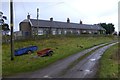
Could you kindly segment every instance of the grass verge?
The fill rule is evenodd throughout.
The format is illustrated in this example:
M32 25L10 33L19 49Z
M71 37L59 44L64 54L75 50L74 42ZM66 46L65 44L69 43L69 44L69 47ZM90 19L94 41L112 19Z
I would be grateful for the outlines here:
M61 74L62 75L64 75L69 69L73 68L76 64L90 55L98 49L109 44L111 43L109 43L104 45L103 45L96 48L97 49L92 50L89 52L80 57L71 63L70 64Z
M41 69L56 61L67 57L71 55L81 51L85 49L89 48L95 45L102 44L100 43L105 43L110 41L114 39L110 37L56 37L58 38L53 38L37 40L32 40L19 42L15 42L14 47L15 45L15 49L21 48L24 47L31 45L35 45L39 47L38 51L39 50L46 48L51 48L53 49L55 54L51 57L44 57L34 58L35 55L36 57L36 52L32 53L34 54L28 55L24 55L15 57L15 60L14 61L10 61L10 44L3 44L2 47L2 69L3 73L2 71L3 76L8 76L13 75L19 73L29 72L39 69ZM81 46L83 47L78 47Z
M107 51L103 54L101 59L100 60L100 67L98 73L98 77L101 78L118 78L119 74L118 76L118 69L119 71L118 66L118 60L120 60L119 56L118 58L118 53L119 49L118 48L118 44L115 45L106 50ZM120 43L119 44L120 46Z

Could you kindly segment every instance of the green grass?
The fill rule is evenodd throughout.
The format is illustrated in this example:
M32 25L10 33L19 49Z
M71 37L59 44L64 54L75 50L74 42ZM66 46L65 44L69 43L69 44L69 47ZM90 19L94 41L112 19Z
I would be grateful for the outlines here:
M19 73L33 71L39 69L41 69L56 61L64 58L81 51L87 48L89 48L95 45L97 45L101 43L109 42L109 41L113 40L113 38L105 37L55 37L57 38L53 37L55 38L44 39L32 41L32 40L19 42L15 42L14 46L15 48L16 49L24 47L31 45L36 45L40 48L37 50L40 50L46 48L52 48L54 52L54 55L51 57L44 57L34 58L32 57L36 56L36 52L35 52L31 55L24 55L15 57L15 60L14 61L10 61L10 45L8 44L3 44L2 47L3 52L2 53L2 67L3 73L2 71L3 76L7 76L12 75ZM83 46L83 48L79 47L76 46Z
M2 75L2 43L1 45L2 41L1 43L2 39L2 34L0 34L0 78Z
M118 78L118 58L119 60L118 55L118 45L118 44L111 47L108 49L107 50L103 55L100 61L100 68L98 72L98 77L101 78Z

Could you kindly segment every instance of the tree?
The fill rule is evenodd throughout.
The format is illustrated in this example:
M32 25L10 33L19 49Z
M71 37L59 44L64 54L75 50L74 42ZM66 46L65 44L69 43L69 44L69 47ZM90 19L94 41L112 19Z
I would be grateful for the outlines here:
M4 23L2 26L3 33L5 33L5 35L10 31L9 26L7 23Z
M115 28L113 24L111 23L109 23L108 26L108 34L112 34L115 30Z
M115 30L115 28L113 24L111 23L105 24L107 23L101 23L98 25L100 25L106 30L106 34L112 34Z
M5 35L10 31L9 26L6 22L5 24L5 20L7 20L7 17L5 16L3 16L3 12L0 11L0 28Z
M7 20L7 17L5 16L3 16L3 12L0 11L0 25L4 24L4 20Z

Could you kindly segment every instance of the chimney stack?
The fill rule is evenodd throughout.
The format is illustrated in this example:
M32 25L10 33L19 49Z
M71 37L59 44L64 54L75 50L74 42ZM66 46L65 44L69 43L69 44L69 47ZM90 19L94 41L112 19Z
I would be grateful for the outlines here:
M30 19L30 14L28 12L27 19Z
M53 20L52 16L50 19L51 23Z
M81 20L80 19L80 24L83 24Z
M68 17L67 19L67 23L70 23L70 19Z

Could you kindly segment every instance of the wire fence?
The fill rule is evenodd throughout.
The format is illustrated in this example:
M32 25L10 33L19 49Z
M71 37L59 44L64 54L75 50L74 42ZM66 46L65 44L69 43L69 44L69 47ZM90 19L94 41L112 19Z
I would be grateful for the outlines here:
M27 41L27 40L42 40L42 39L50 39L50 38L62 38L62 37L107 37L108 35L102 35L102 34L99 35L99 34L80 34L80 35L76 35L76 34L66 34L66 35L61 34L61 35L52 35L50 34L49 35L47 34L47 35L39 35L39 36L36 35L36 36L14 36L13 40L14 39L14 41ZM2 43L10 43L10 37L11 37L10 35L4 35L4 36L2 36ZM109 35L109 36L111 36Z

